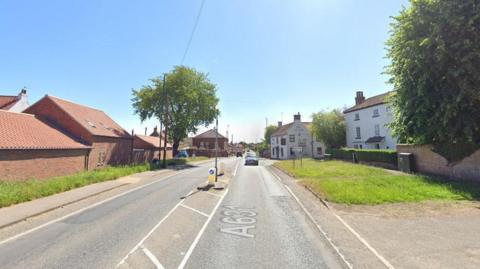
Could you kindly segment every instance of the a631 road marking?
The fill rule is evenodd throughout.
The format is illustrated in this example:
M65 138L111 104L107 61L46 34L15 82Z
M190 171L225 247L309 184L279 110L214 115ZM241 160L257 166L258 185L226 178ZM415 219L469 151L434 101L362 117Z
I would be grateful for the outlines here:
M222 211L222 215L221 222L230 225L236 225L234 226L220 229L220 232L224 233L243 237L248 238L254 238L254 235L249 233L249 229L256 229L254 224L258 221L256 219L257 213L251 209L243 208L232 206L224 206L225 210Z

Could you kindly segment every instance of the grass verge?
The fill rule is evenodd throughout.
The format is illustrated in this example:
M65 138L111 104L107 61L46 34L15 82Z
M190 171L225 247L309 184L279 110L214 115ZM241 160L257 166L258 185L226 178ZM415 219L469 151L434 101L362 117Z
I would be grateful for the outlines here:
M338 161L320 161L308 159L303 161L303 167L298 167L299 161L294 169L292 161L280 161L274 165L300 179L302 183L308 186L329 200L337 203L356 204L379 204L393 202L417 202L427 200L480 200L480 184L475 182L457 181L447 181L421 175L413 175L398 173L393 173L384 169L380 168Z

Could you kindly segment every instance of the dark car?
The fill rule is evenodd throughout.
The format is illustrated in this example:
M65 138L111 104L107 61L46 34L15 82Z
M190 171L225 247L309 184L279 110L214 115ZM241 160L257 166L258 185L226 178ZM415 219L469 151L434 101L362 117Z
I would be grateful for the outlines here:
M245 160L245 165L253 165L258 166L259 164L259 160L257 156L252 152L248 152L246 155Z

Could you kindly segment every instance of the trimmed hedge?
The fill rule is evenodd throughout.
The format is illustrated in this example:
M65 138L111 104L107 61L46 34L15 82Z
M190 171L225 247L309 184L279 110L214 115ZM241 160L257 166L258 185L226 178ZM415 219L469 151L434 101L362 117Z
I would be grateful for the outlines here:
M355 153L358 161L363 162L377 162L391 164L397 166L397 152L393 150L386 150L364 149L340 148L342 149L331 149L330 152L333 158L352 161L353 159L353 153Z

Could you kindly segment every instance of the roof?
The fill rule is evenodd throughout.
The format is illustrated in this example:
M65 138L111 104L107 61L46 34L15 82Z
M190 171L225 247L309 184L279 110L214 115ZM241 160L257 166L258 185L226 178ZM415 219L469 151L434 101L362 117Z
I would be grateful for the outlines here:
M114 137L131 137L129 133L126 131L118 124L105 113L103 111L78 104L65 100L55 97L46 95L46 96L32 106L33 107L39 103L44 99L48 99L52 101L60 107L67 114L82 126L89 132L93 135L101 136Z
M160 148L160 141L159 137L151 136L139 135L135 135L135 137L141 140L146 143L150 144L151 146L156 148ZM171 144L167 142L167 148L171 148L172 146ZM164 140L162 139L161 149L163 146Z
M194 137L195 138L215 138L217 132L213 129L211 129ZM218 138L220 138L227 139L227 138L219 133L218 134Z
M281 136L287 134L288 131L291 126L294 122L291 123L283 125L280 127L276 129L276 131L270 136ZM309 128L311 124L311 122L302 122L303 125L307 128Z
M381 136L373 136L375 137L371 137L366 140L365 143L379 143L383 141L385 137Z
M19 101L19 100L18 96L0 96L0 110L7 110L9 109Z
M39 120L33 115L28 114L4 111L0 110L0 149L88 149L89 147L78 142L56 129Z
M349 108L344 111L343 112L343 113L347 113L359 110L378 105L386 103L386 97L393 91L391 91L378 95L366 99L361 103L359 104Z

